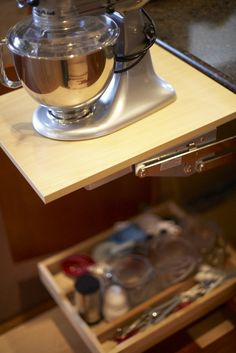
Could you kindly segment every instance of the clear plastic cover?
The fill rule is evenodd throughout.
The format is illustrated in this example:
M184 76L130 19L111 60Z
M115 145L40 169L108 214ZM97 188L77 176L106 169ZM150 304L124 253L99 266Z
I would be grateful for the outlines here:
M72 23L60 25L45 25L45 22L41 27L38 23L34 23L33 19L31 16L20 22L10 29L7 37L9 49L14 53L23 56L34 58L61 59L81 55L85 55L114 44L119 34L119 30L117 25L112 19L105 15L93 16L78 17L78 19Z

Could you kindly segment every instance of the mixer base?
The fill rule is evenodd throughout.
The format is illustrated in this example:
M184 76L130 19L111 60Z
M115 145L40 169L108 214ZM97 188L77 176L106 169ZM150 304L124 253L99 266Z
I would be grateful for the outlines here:
M174 89L168 83L157 76L153 69L151 60L148 53L144 60L132 69L127 72L120 74L114 74L112 80L103 94L91 109L91 113L80 119L57 119L50 114L47 107L40 106L34 113L33 118L33 126L40 134L46 137L59 140L82 140L95 138L109 134L129 125L162 108L174 101L176 97Z

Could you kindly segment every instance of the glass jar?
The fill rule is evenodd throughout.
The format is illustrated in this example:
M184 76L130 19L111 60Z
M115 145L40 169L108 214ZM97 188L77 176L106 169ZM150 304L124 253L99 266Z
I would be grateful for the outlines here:
M127 294L130 306L134 306L146 300L157 292L160 285L158 282L158 278L156 278L154 269L149 260L143 256L134 254L130 254L125 256L115 258L111 263L112 269L113 281L118 284L124 288Z
M177 283L185 279L189 276L194 273L197 268L199 262L199 258L189 242L184 239L182 235L174 236L166 234L157 241L155 243L155 247L152 247L152 262L156 270L158 276L159 276L164 287L167 287L175 283Z

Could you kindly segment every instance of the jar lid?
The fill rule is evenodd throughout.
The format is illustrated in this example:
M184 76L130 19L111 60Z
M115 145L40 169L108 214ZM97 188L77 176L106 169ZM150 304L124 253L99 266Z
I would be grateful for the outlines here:
M89 266L94 265L94 261L90 256L83 254L75 254L77 255L72 255L66 258L62 261L62 266L64 273L72 277L78 277L84 274L88 271Z
M76 279L75 285L75 289L80 293L84 295L88 294L92 294L97 291L100 287L100 283L98 279L95 277L89 274L84 274Z
M78 17L67 23L53 23L53 26L50 22L39 23L31 16L18 23L9 30L7 37L9 49L14 53L23 56L40 59L64 59L89 54L114 44L119 34L119 29L116 23L109 17L105 15L98 16L90 16Z

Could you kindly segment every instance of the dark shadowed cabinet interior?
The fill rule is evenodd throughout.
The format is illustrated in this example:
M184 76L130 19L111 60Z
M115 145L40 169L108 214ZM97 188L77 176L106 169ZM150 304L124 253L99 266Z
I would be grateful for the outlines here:
M217 128L217 138L222 139L236 134L236 99L233 95L236 91L236 50L234 37L236 28L236 1L218 1L214 0L189 2L184 0L152 0L145 6L156 23L159 43L158 52L154 54L156 67L171 77L163 62L158 63L159 58L167 58L166 64L173 64L174 80L184 83L177 85L177 100L183 100L185 93L189 99L195 94L203 103L202 94L206 95L208 84L211 107L199 107L200 123L185 120L190 127L182 128L175 120L176 135L169 130L165 141L158 138L155 146L154 136L164 131L164 126L158 126L158 112L151 122L138 123L130 143L121 144L121 152L118 144L130 135L132 127L125 128L123 133L115 133L114 144L111 137L104 138L106 149L111 149L112 157L102 150L101 142L97 142L94 167L90 158L92 172L77 182L76 178L66 181L67 156L59 157L59 162L53 161L51 170L45 155L56 157L55 145L60 143L47 140L42 148L44 156L40 156L41 143L29 124L30 114L37 105L21 90L10 93L1 85L0 118L5 117L1 135L0 168L0 258L1 269L0 312L0 351L8 353L37 352L89 352L53 301L38 277L37 263L71 246L88 239L113 226L115 222L129 219L149 208L170 200L192 213L196 213L217 223L231 247L236 248L235 226L236 192L236 163L229 163L206 172L186 177L157 177L140 179L135 176L132 167L136 163L183 141L190 141L195 136ZM187 353L236 352L236 300L232 299L191 325L151 348L147 352ZM0 5L1 17L0 32L3 37L8 27L19 20L18 11L12 2L3 0ZM125 168L130 168L127 174L92 190L85 189L86 183L90 184ZM194 120L197 114L186 99L177 116L193 114ZM68 153L70 162L77 155L72 153L73 148L62 142L57 153ZM27 125L21 140L17 128L25 111ZM102 168L96 158L107 158L111 159L104 168L105 172L99 169L96 176L94 172L96 165ZM15 74L10 58L6 55L8 77L14 78ZM214 99L229 101L229 105L222 103L222 115L214 105ZM145 133L145 128L150 128L154 121L156 130L155 134ZM203 114L211 111L216 114L216 121L213 114L205 123ZM191 75L197 80L196 90L191 86ZM91 144L81 149L82 153L93 150ZM165 113L160 112L160 125L165 123ZM144 145L143 150L132 148L135 143ZM29 167L30 154L35 152L35 159ZM126 159L124 155L124 148L132 150ZM38 347L38 335L45 337ZM13 114L13 123L5 121ZM119 152L123 158L115 162ZM12 106L21 102L18 110ZM148 144L148 138L153 139L153 143ZM62 182L58 188L60 173ZM167 129L173 127L168 121ZM185 113L183 106L190 110ZM141 139L136 137L141 132ZM185 73L190 76L182 78ZM76 141L75 148L79 146Z

